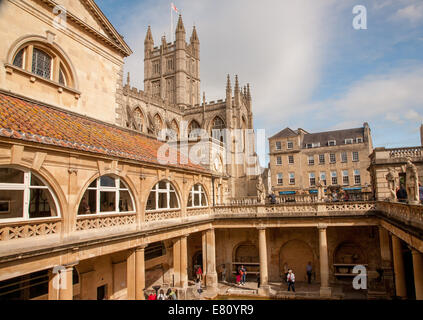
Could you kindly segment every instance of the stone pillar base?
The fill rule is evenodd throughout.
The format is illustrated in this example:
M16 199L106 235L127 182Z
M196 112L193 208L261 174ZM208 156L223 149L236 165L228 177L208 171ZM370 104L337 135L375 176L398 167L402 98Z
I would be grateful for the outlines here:
M269 296L270 294L270 286L268 285L260 285L260 287L258 289L258 294L261 296Z
M331 297L331 288L329 287L320 287L320 297L329 298Z
M204 277L205 279L205 281L208 289L210 287L213 288L217 288L218 284L218 280L217 273L209 273Z

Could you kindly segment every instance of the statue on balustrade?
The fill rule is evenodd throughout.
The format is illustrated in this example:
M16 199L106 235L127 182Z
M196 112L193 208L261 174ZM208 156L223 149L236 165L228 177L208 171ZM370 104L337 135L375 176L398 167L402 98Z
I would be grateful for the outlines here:
M257 199L258 203L260 203L265 204L266 192L264 184L263 183L262 178L259 174L256 185L257 193Z
M390 194L389 200L393 201L397 201L397 197L396 192L398 184L398 174L395 169L389 168L388 174L386 175L386 179L388 183L388 187Z
M320 202L324 201L325 195L324 190L324 186L321 180L319 179L317 184L316 184L318 191L318 202Z
M407 159L406 170L406 189L408 197L408 202L411 204L418 204L419 202L419 189L418 174L416 166L412 163L410 158Z

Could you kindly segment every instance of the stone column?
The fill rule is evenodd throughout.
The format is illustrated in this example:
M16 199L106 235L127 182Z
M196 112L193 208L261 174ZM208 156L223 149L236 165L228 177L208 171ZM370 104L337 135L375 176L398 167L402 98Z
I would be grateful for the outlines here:
M207 249L206 248L207 254L207 273L206 277L207 285L208 287L217 288L217 283L218 283L217 279L216 264L215 241L215 231L213 228L206 231Z
M183 235L181 238L180 243L181 243L180 247L181 251L180 252L180 287L185 289L188 285L188 278L187 267L188 269L187 260L187 241L188 235Z
M73 300L73 269L75 264L70 265L56 267L49 271L49 276L48 299L51 300Z
M207 233L208 232L204 231L202 233L202 259L203 267L202 265L203 275L203 279L204 285L207 285L207 263Z
M173 282L175 287L180 287L180 282L181 276L180 272L181 258L181 242L179 238L173 240Z
M388 295L390 296L394 295L393 288L393 277L392 262L390 244L390 239L389 232L385 229L383 227L379 227L379 236L381 260L381 268L383 271L383 276L385 289Z
M267 228L262 227L258 228L259 244L260 269L260 284L259 293L262 294L266 294L269 288L268 285L268 274L267 253L267 252L266 229Z
M401 240L393 234L392 236L392 244L393 258L394 266L395 282L396 296L403 298L407 298L407 293L406 289L404 264L402 251Z
M136 294L135 282L136 276L136 251L135 249L131 249L129 255L127 259L127 300L135 300Z
M329 269L328 254L327 235L326 231L328 226L324 225L318 225L319 235L319 242L320 264L320 273L321 283L320 292L320 296L327 297L331 297L331 289L329 285Z
M423 254L418 251L414 249L412 249L414 277L415 288L416 300L423 300Z
M135 249L135 299L138 300L145 300L144 292L145 286L145 257L144 255L146 246L141 246Z

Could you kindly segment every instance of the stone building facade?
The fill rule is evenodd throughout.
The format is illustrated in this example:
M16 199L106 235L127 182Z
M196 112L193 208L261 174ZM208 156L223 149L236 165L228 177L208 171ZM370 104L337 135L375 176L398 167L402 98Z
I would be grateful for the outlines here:
M320 179L324 186L337 185L350 192L366 192L370 190L370 175L368 169L370 162L369 156L373 149L369 125L365 123L362 128L349 129L316 133L309 133L302 129L294 130L287 128L281 131L269 139L271 182L272 190L278 195L306 193L310 194L317 193L317 185Z

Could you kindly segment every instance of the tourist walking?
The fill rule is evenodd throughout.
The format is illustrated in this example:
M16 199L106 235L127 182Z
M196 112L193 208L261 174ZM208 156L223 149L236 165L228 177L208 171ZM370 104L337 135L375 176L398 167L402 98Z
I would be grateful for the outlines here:
M295 292L295 275L292 271L291 268L288 272L287 278L288 286L288 290L289 292L291 287L292 289L292 291Z
M224 263L222 266L222 276L221 274L222 278L222 282L225 282L226 280L226 268Z
M242 272L241 277L241 284L244 285L245 285L246 281L246 276L247 272L245 267L242 264L240 271Z
M203 277L203 274L201 266L200 265L197 269L196 273L197 279L199 279L201 281Z
M160 290L158 297L157 295L157 300L166 300L166 298L163 290Z
M311 262L308 262L307 266L306 267L306 271L308 280L308 284L311 284L312 270L312 266Z

